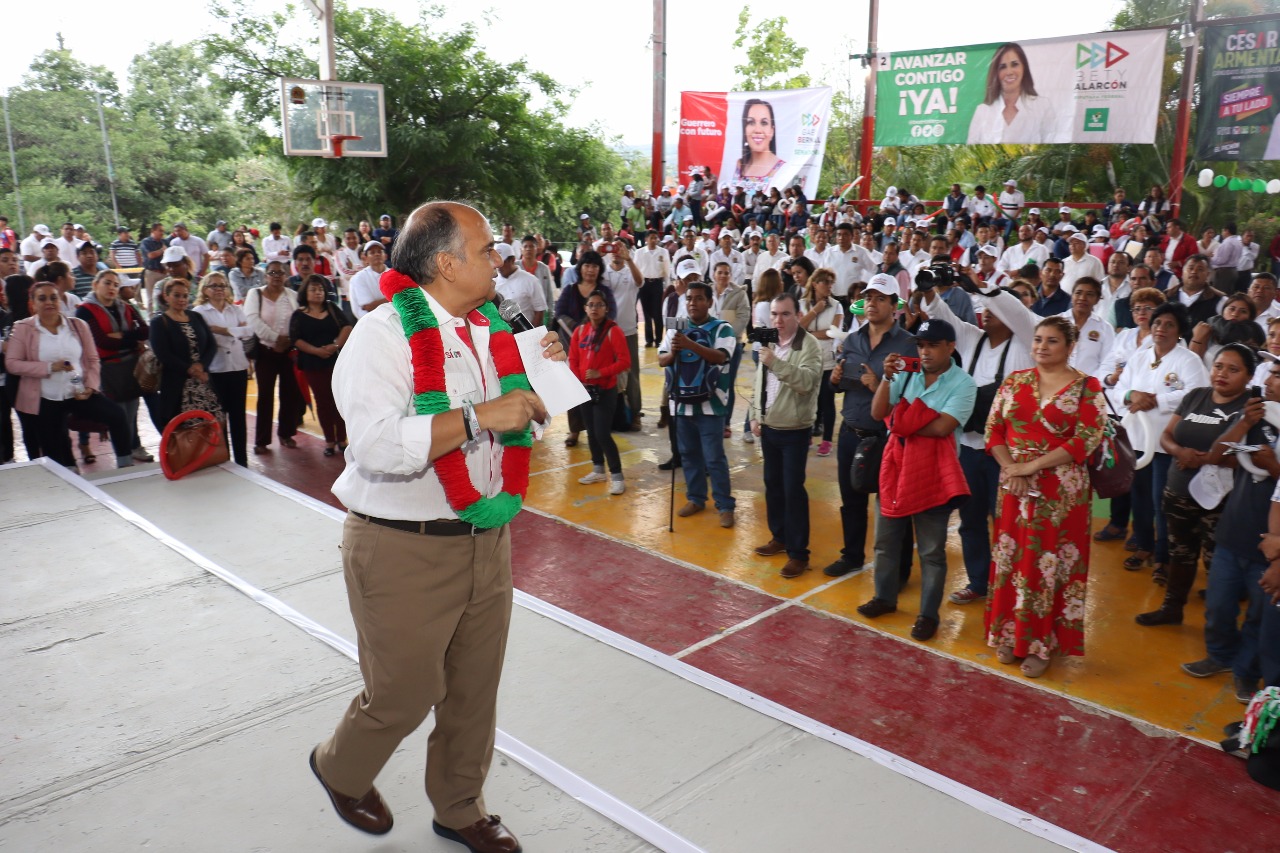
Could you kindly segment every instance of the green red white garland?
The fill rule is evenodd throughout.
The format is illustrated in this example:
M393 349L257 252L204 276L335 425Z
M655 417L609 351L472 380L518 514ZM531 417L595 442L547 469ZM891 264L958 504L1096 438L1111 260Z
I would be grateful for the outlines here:
M496 528L508 523L520 510L527 491L532 438L531 429L527 424L522 430L502 433L499 439L504 448L501 466L503 491L492 497L482 496L473 485L463 450L455 449L435 460L433 464L450 506L462 520L481 528ZM437 320L419 285L407 276L388 268L379 279L380 291L396 308L411 349L415 411L422 415L445 413L451 409L445 381L444 349ZM532 390L512 331L491 303L486 302L476 311L487 321L490 332L490 349L504 394L516 389Z

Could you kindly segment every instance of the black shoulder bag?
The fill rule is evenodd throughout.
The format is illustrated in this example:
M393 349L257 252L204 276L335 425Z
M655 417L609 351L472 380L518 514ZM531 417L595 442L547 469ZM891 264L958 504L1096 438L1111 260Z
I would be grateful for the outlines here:
M1004 379L1006 359L1011 345L1016 341L1012 335L1006 343L999 359L996 376L994 382L978 387L973 411L961 429L965 432L983 432L997 392ZM978 343L970 363L968 373L973 376L982 347L988 339L988 335L984 333Z

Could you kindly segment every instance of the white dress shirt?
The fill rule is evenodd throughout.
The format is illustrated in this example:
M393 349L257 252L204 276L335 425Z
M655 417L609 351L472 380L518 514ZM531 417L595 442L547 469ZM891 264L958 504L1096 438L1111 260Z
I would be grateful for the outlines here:
M288 237L283 235L278 238L271 236L264 238L262 244L264 261L271 261L275 260L287 262L291 261L292 240Z
M193 310L202 315L210 327L215 326L223 327L231 331L230 336L214 333L217 350L208 369L208 373L219 373L248 370L249 362L244 350L243 341L253 337L254 331L242 307L228 301L222 311L218 311L210 302L196 306Z
M670 279L672 267L670 254L660 245L651 250L646 246L636 250L632 255L634 262L639 270L643 279L661 279L665 282Z
M83 348L79 337L72 328L70 320L64 317L58 326L57 332L50 332L38 321L36 327L38 334L38 359L48 364L67 361L74 365L74 370L53 372L41 379L41 398L56 401L71 399L75 395L70 380L73 375L82 374L82 362Z
M334 369L332 384L336 404L346 423L350 442L345 454L346 466L331 490L349 510L380 518L417 521L456 518L430 460L433 415L417 415L413 403L414 388L410 346L393 303L377 307L355 326ZM490 338L487 321L477 311L464 318L454 318L424 289L427 301L437 319L444 352L445 385L451 408L458 408L465 401L476 405L501 396L498 374L489 350ZM502 445L491 431L483 431L479 439L463 448L472 483L483 497L500 493ZM474 350L458 332L466 327Z
M1153 421L1152 428L1158 437L1163 431L1188 390L1209 385L1209 378L1201 358L1180 342L1157 363L1155 348L1149 345L1141 346L1132 354L1116 387L1116 396L1122 400L1131 391L1140 391L1155 394L1158 406L1148 412ZM1127 410L1122 408L1119 413L1124 414Z
M1059 287L1070 293L1075 281L1082 277L1091 277L1101 281L1105 278L1106 273L1101 261L1087 251L1078 261L1070 255L1063 259L1064 275Z

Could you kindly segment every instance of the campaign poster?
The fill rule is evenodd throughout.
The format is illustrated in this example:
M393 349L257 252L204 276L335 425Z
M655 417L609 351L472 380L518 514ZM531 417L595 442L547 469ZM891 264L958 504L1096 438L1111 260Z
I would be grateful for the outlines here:
M813 198L817 191L831 114L832 91L831 87L748 92L682 92L678 160L681 182L687 184L694 171L714 175L718 186L741 187L749 194L777 188L781 192L793 185L801 185L807 197Z
M1155 141L1167 31L1162 29L1091 34L1059 38L962 46L920 51L876 54L876 146L960 144L1147 143Z
M1273 131L1280 110L1280 19L1227 26L1209 27L1201 31L1202 45L1199 109L1196 113L1198 124L1195 160L1253 161L1280 160L1280 135Z

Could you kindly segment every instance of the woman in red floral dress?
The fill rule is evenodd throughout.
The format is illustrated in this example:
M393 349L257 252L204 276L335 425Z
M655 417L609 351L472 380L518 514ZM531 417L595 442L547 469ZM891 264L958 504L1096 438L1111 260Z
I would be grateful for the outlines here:
M997 658L1006 665L1021 661L1023 674L1034 679L1047 671L1051 654L1082 655L1092 496L1086 460L1102 439L1105 407L1100 382L1071 368L1067 363L1078 332L1066 317L1048 317L1037 325L1031 351L1037 367L1012 373L998 390L986 428L987 449L1001 466L1001 493L993 536L993 568L985 621L988 645L996 648Z

